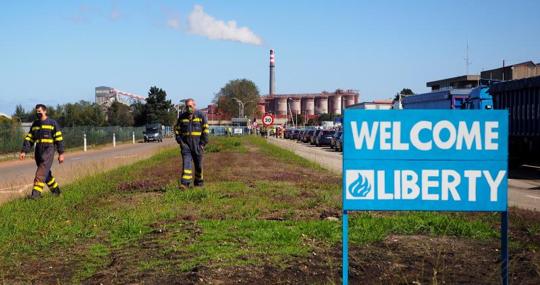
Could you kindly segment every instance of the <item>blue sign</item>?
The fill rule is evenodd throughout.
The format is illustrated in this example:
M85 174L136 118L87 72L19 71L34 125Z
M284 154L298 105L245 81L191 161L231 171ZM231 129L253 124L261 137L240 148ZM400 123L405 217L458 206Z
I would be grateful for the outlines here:
M415 210L438 211L507 211L507 183L508 113L504 110L374 110L346 109L343 127L344 133L343 172L343 210Z

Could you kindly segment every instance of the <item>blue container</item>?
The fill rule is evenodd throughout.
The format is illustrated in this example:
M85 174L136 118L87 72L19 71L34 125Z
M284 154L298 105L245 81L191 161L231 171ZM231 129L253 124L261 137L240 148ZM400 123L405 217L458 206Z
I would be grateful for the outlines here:
M463 109L469 96L473 89L453 89L449 90L446 90L414 95L409 96L402 99L402 104L404 109Z

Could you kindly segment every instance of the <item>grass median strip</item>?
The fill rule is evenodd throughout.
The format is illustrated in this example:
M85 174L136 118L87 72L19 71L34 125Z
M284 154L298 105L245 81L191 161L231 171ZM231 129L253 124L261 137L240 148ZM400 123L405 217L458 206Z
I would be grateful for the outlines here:
M177 189L177 181L181 166L178 149L165 150L149 159L102 174L85 178L65 187L65 194L59 198L48 196L39 201L19 200L0 206L0 276L9 281L41 281L60 276L62 282L105 282L114 279L123 284L143 279L149 282L165 282L182 278L221 278L220 270L236 270L228 275L240 274L250 268L257 272L258 268L271 267L278 271L340 248L341 234L341 178L288 151L276 147L257 137L212 138L205 159L205 187L182 192ZM353 214L351 218L350 238L352 248L381 242L391 235L416 235L457 237L481 241L494 241L497 236L497 215L477 214L473 217L458 213L424 213L414 212L392 213L365 212ZM339 269L339 256L326 255L319 261L322 269L335 271ZM336 275L329 275L330 280L335 280Z

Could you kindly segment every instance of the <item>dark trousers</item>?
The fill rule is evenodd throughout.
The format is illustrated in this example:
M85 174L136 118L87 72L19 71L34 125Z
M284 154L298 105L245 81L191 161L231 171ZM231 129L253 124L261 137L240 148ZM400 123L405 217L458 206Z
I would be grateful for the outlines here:
M202 150L200 146L194 147L189 147L185 145L181 147L181 152L183 163L183 167L181 179L181 183L185 185L189 185L193 179L195 185L202 185L203 181L203 154ZM197 147L199 149L193 149Z
M51 168L54 158L55 147L41 147L38 145L35 152L35 160L37 168L34 181L34 185L33 190L37 191L42 192L46 183L50 189L54 189L58 187L58 184L52 174Z

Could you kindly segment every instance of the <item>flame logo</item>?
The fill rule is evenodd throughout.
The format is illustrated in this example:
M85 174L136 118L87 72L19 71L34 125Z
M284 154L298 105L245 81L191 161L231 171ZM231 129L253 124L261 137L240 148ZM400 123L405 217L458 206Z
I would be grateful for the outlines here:
M360 173L359 173L357 178L354 182L349 185L348 190L351 195L355 197L365 197L371 192L372 188L367 178L365 177Z

